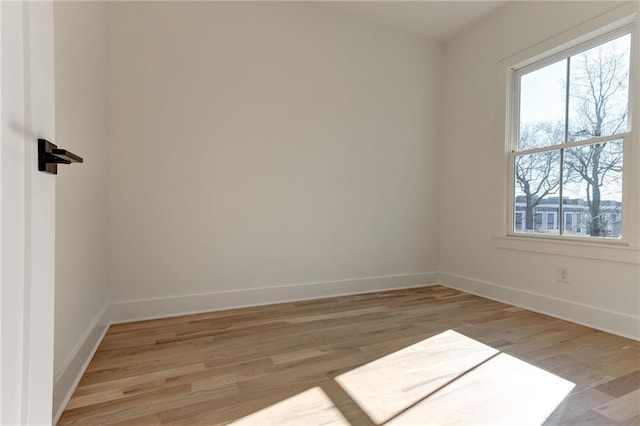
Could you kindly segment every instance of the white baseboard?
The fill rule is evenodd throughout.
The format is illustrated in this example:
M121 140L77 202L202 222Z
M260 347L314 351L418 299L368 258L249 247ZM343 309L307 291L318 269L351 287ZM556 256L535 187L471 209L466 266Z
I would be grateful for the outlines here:
M86 331L75 348L66 359L59 371L55 372L54 378L53 401L53 424L57 423L87 367L103 338L109 326L108 317L108 304L105 304Z
M129 322L133 321L277 303L315 299L337 296L433 285L439 283L446 286L487 298L517 306L640 341L640 320L632 316L560 299L447 273L418 273L311 283L297 285L272 287L129 301L113 302L101 310L81 341L54 377L54 424L58 421L82 376L111 323Z
M640 340L640 319L631 315L624 314L566 300L512 288L493 283L478 280L462 276L440 272L439 281L442 285L512 305L583 325L610 333L636 340Z
M110 324L220 310L285 302L298 301L336 296L424 286L437 284L438 273L419 273L322 282L298 285L271 287L260 289L251 289L130 301L116 302L104 306L75 349L65 361L54 377L53 415L54 425L58 421L104 336Z
M438 273L424 273L406 274L309 283L294 285L227 291L128 301L112 302L109 308L110 316L112 323L127 322L188 314L278 303L323 298L337 296L432 285L438 283Z

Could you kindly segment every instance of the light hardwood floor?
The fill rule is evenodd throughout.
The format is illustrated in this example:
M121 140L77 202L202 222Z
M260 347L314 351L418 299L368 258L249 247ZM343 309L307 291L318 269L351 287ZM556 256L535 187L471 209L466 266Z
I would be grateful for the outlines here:
M339 424L367 425L382 424L503 424L640 425L640 343L606 333L444 287L434 286L200 314L111 326L58 424L129 424L136 425L181 424L294 425Z

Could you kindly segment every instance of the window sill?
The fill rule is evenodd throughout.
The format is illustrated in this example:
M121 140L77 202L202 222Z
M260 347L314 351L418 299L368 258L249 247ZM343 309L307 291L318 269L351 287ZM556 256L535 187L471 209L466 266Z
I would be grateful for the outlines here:
M590 242L568 241L556 239L536 237L525 237L506 235L493 235L493 246L500 249L506 249L541 253L566 256L601 260L615 262L635 264L640 264L640 247L632 247L623 243Z

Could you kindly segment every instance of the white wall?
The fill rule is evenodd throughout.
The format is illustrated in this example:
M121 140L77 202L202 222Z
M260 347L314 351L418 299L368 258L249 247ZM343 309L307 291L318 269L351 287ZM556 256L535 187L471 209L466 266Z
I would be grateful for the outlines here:
M325 293L361 291L374 281L358 281L358 286L341 285L341 280L383 276L374 285L428 284L425 272L437 272L437 212L440 51L436 45L394 34L309 4L155 3L114 3L110 5L109 72L111 144L109 170L110 207L109 249L110 296L116 302L334 281L326 286ZM260 302L246 297L247 293L233 293L229 304ZM290 297L310 297L302 291ZM150 310L148 316L168 312Z
M86 163L59 166L56 180L56 281L55 304L55 356L56 390L57 409L73 383L87 355L83 345L94 343L98 336L92 336L107 304L107 154L108 131L107 126L107 68L106 45L107 39L106 4L98 2L54 2L55 34L56 144L83 157ZM74 358L80 352L79 365L73 365ZM70 375L66 378L62 377L65 372Z
M618 5L610 2L543 2L512 2L448 43L444 50L444 102L441 197L440 214L440 237L441 281L445 284L535 309L630 336L640 337L640 270L638 264L509 250L494 247L493 235L500 232L500 214L503 210L501 192L504 186L504 131L500 115L505 102L500 97L499 69L503 60L603 14ZM568 264L572 269L572 283L568 285L556 281L557 264ZM565 254L567 247L560 247L560 252Z

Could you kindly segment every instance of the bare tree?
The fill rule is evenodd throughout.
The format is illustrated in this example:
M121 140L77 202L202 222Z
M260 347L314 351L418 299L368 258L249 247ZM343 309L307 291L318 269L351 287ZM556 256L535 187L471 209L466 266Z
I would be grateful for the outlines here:
M557 192L560 184L559 167L559 151L553 150L544 152L520 156L516 158L515 170L516 182L524 195L525 203L525 229L534 230L534 209L548 196ZM562 142L564 138L564 126L560 123L554 123L548 122L537 122L523 126L520 131L519 144L519 149L524 150L539 146L555 145Z
M570 116L569 136L572 141L617 134L626 126L628 110L628 98L629 49L618 50L615 43L611 42L592 49L576 57L572 64L571 101L575 102L575 108ZM622 144L618 142L603 142L565 150L565 163L567 167L565 175L565 182L580 181L585 184L586 197L589 213L588 229L591 236L605 236L606 224L610 219L602 208L602 188L613 184L612 178L622 171Z

